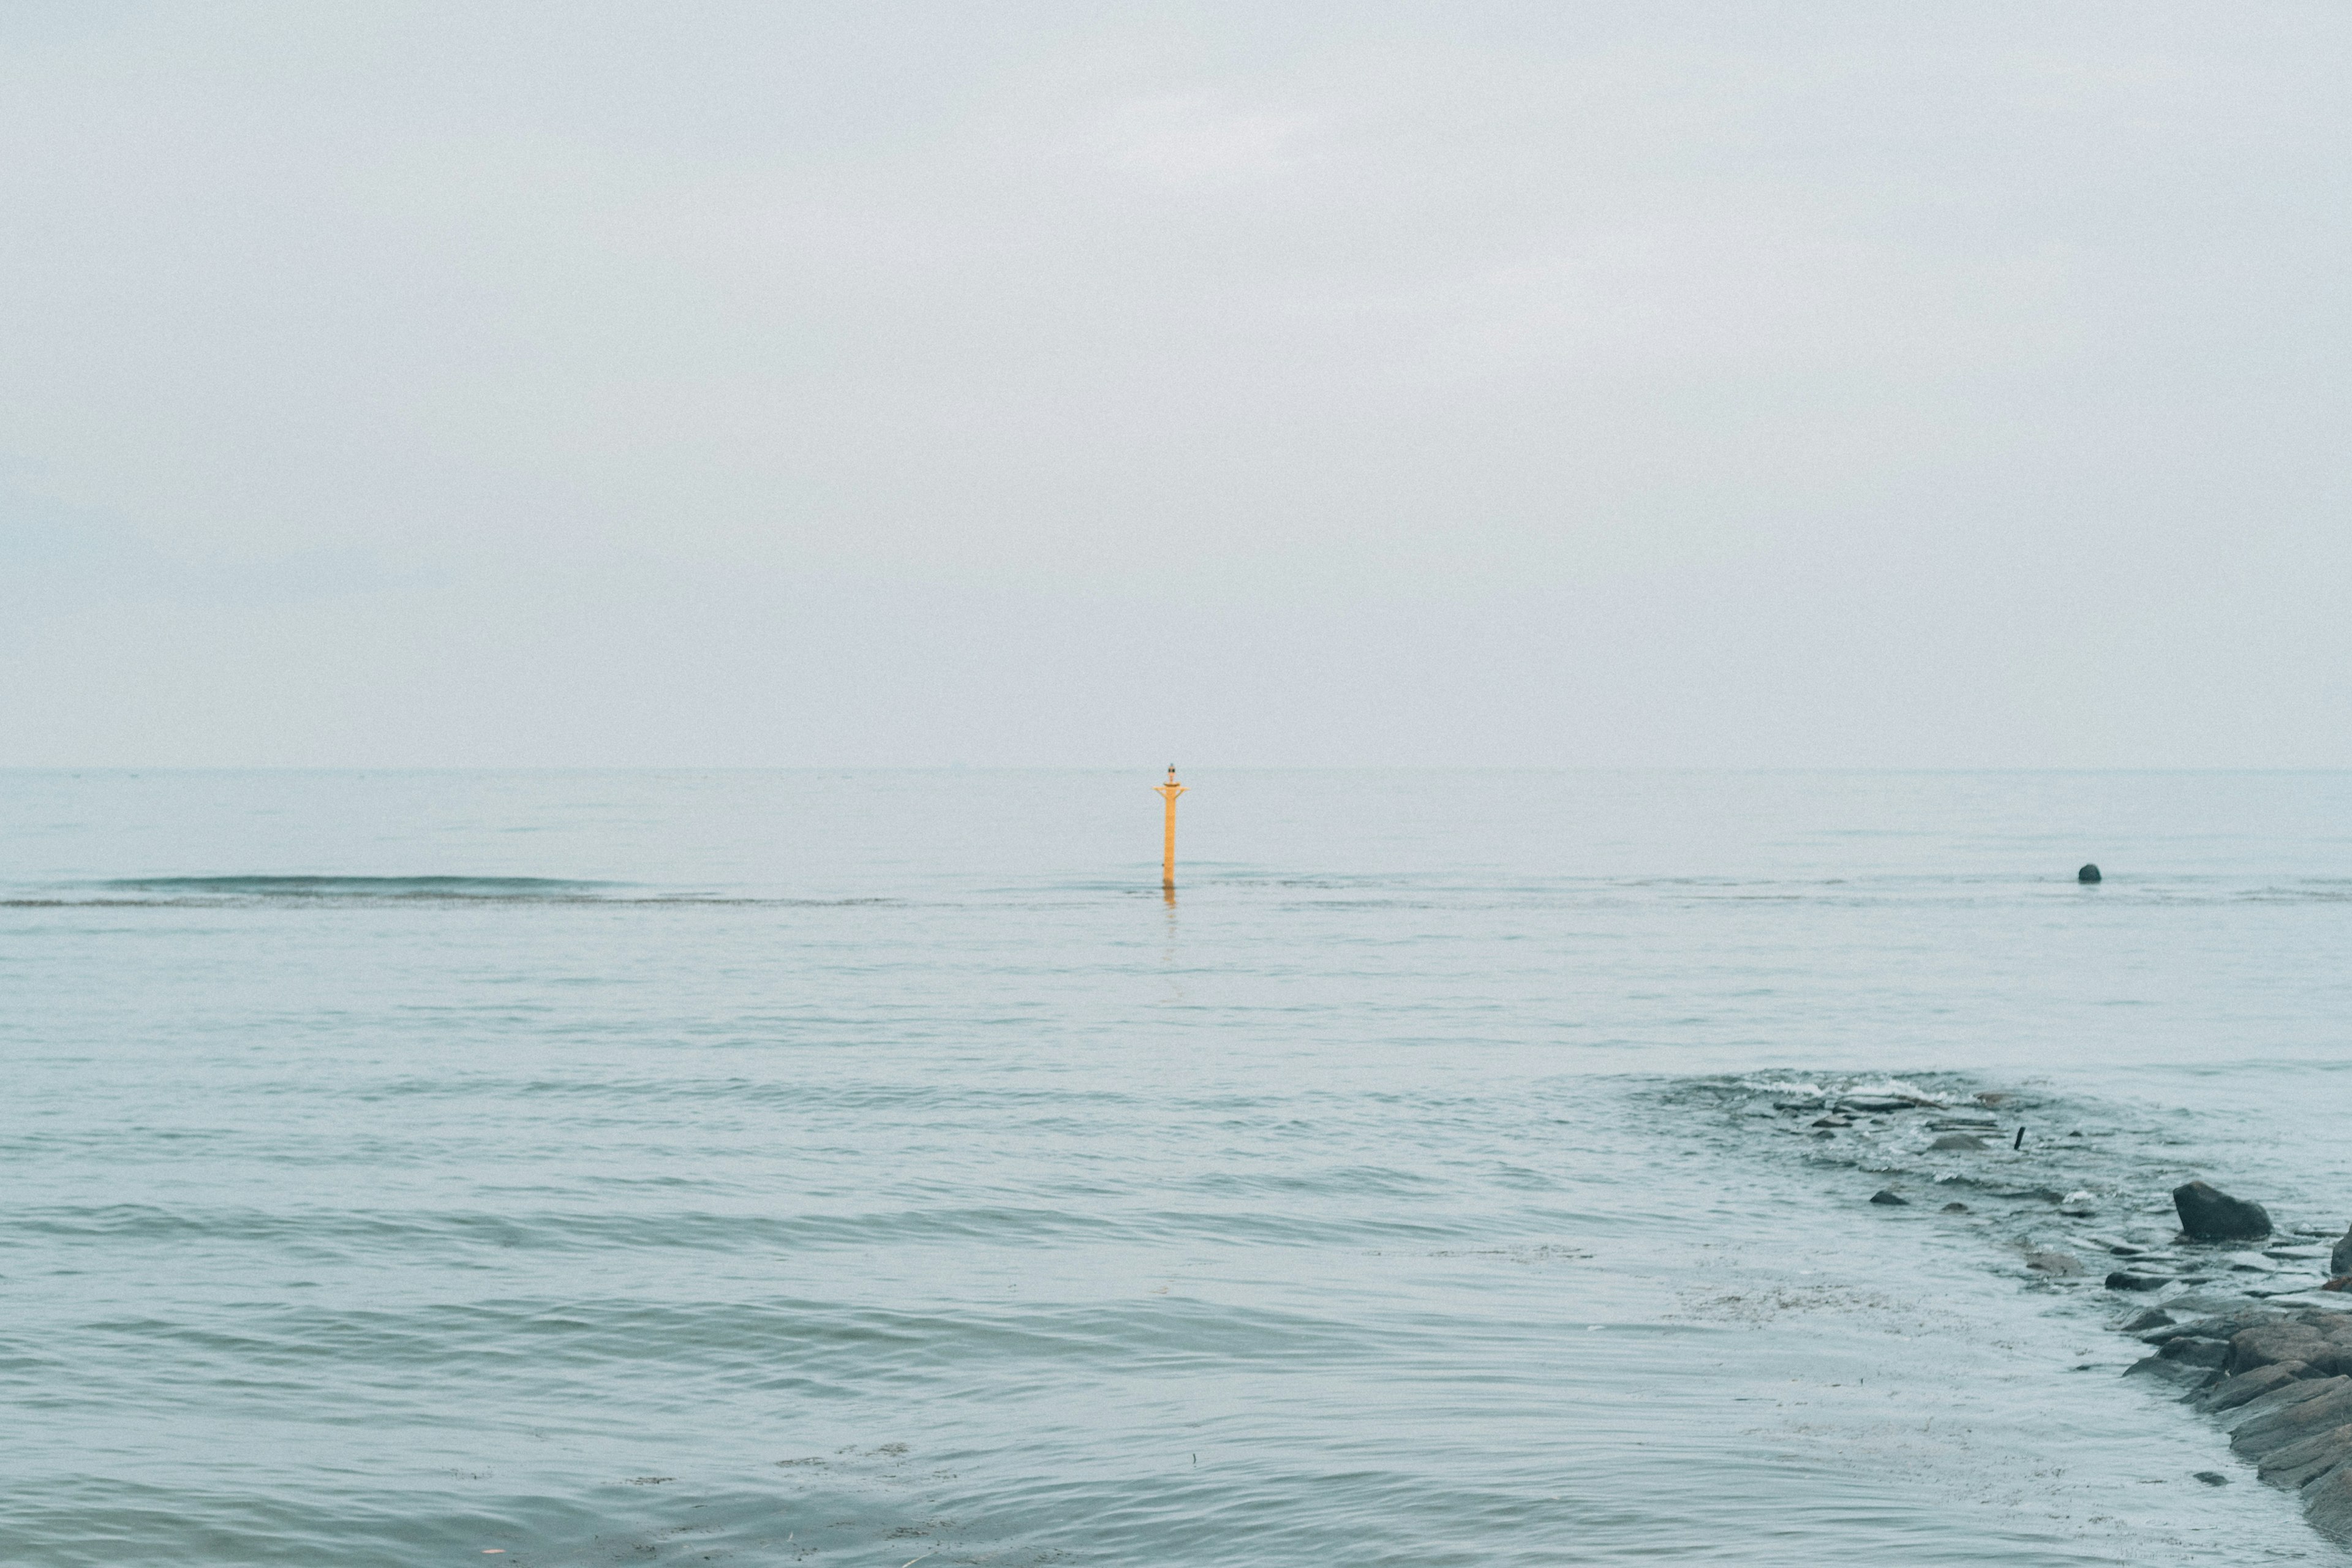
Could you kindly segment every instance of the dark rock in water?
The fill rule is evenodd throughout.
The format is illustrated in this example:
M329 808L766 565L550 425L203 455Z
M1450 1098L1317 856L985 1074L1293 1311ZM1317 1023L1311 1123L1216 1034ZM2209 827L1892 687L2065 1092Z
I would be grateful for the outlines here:
M1907 1205L1909 1201L1890 1189L1882 1188L1872 1195L1868 1201L1874 1205Z
M2210 1391L2204 1401L2205 1408L2217 1413L2233 1409L2284 1385L2297 1381L2308 1369L2300 1362L2273 1363L2227 1379Z
M1823 1128L1813 1131L1809 1136L1815 1140L1832 1140L1837 1136L1834 1130Z
M2334 1276L2352 1275L2352 1228L2348 1228L2345 1237L2335 1243L2329 1258L2329 1273Z
M2230 1344L2221 1341L2182 1338L2168 1342L2158 1353L2165 1359L2178 1361L2192 1365L2210 1367L2223 1367L2232 1353Z
M2171 1282L2169 1277L2142 1275L2119 1270L2108 1273L2104 1282L2106 1289L2117 1290L2144 1290L2158 1289Z
M1843 1097L1838 1103L1837 1109L1842 1111L1861 1111L1866 1113L1885 1113L1931 1106L1933 1102L1912 1097L1877 1096Z
M2084 884L2095 884L2102 881L2102 874L2095 863L2086 863L2078 869L2078 882Z
M2192 1479L2210 1486L2221 1486L2229 1484L2229 1478L2220 1472L2209 1471L2195 1472Z
M2147 1330L2172 1325L2176 1321L2169 1313L2159 1308L2147 1308L2136 1314L2120 1327L2124 1332L2137 1333Z
M2184 1233L2198 1240L2258 1239L2271 1234L2272 1225L2266 1211L2259 1204L2231 1196L2200 1181L2192 1181L2175 1189L2172 1194Z
M1983 1151L1989 1146L1980 1139L1967 1132L1951 1132L1940 1136L1934 1140L1930 1146L1932 1151Z
M1966 1214L1971 1212L1965 1203L1956 1201L1948 1203L1942 1206L1941 1212L1948 1214Z
M2052 1277L2074 1277L2084 1273L2084 1266L2078 1258L2070 1254L2054 1251L2029 1251L2024 1258L2027 1269Z
M1841 1114L1832 1113L1822 1116L1809 1125L1817 1128L1842 1128L1850 1127L1853 1124L1852 1119Z

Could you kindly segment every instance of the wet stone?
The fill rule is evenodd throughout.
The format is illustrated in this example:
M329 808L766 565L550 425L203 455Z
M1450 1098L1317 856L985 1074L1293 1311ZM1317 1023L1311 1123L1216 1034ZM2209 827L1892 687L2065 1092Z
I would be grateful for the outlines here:
M2084 1266L2078 1258L2068 1253L2054 1251L2029 1251L2025 1258L2025 1268L2037 1273L2057 1278L2077 1277L2084 1272Z
M2279 1362L2300 1360L2315 1366L2332 1357L2332 1348L2326 1336L2311 1325L2290 1320L2244 1329L2230 1336L2231 1371L2242 1372Z
M2135 1333L2156 1328L2172 1325L2175 1321L2171 1314L2159 1308L2148 1308L2143 1310L2121 1325L2122 1331Z
M2260 1239L2271 1234L2273 1226L2266 1211L2259 1204L2231 1195L2201 1181L2192 1181L2174 1189L2172 1195L2183 1231L2196 1240Z
M2261 1479L2284 1487L2296 1488L2321 1475L2352 1455L2352 1424L2344 1424L2280 1447L2263 1458L2258 1468Z
M1945 1204L1940 1212L1950 1214L1967 1214L1971 1212L1965 1203L1956 1201Z
M1981 1139L1966 1132L1951 1132L1937 1137L1930 1145L1931 1151L1947 1152L1983 1152L1989 1147Z
M2229 1478L2218 1472L2207 1470L2195 1472L2192 1479L2210 1486L2221 1486L2229 1484Z
M1891 1206L1906 1206L1910 1201L1888 1188L1883 1188L1872 1194L1868 1201L1874 1205Z
M2311 1434L2352 1422L2352 1380L2332 1378L2324 1381L2337 1385L2314 1398L2279 1406L2241 1425L2231 1436L2231 1448L2248 1458L2258 1459Z
M2288 1406L2326 1395L2338 1387L2352 1386L2352 1380L2335 1378L2319 1379L2303 1378L2282 1385L2244 1403L2230 1413L2223 1425L2233 1431L2241 1426L2250 1425Z
M2352 1470L2340 1466L2305 1487L2303 1496L2307 1519L2323 1532L2338 1541L2352 1539Z
M2158 1289L2171 1282L2169 1277L2145 1275L2119 1270L2108 1273L2104 1282L2106 1289L2116 1290L2140 1291Z
M2146 1377L2179 1386L2191 1394L2213 1384L2221 1375L2219 1369L2203 1367L2158 1354L2145 1357L2126 1369L2124 1375Z
M2303 1377L2310 1371L2303 1362L2273 1363L2230 1377L2214 1386L2204 1398L2205 1408L2217 1413L2231 1410Z

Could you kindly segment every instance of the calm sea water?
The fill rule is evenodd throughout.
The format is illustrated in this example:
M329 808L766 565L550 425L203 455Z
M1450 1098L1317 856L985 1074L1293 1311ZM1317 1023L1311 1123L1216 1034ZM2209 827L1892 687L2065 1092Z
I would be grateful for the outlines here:
M2310 775L1199 773L1183 805L1184 887L1162 901L1150 773L0 773L0 1559L38 1564L459 1563L2059 1563L2333 1560L2283 1494L2256 1484L2204 1422L2117 1371L2132 1358L2107 1295L2023 1274L2042 1210L1873 1208L1874 1187L1939 1173L1814 1143L1738 1110L1738 1085L1899 1081L1949 1098L2012 1089L2032 1142L1997 1179L2086 1185L2116 1234L2161 1225L2164 1187L2191 1173L2265 1200L2285 1227L2337 1232L2351 1215L2352 777Z

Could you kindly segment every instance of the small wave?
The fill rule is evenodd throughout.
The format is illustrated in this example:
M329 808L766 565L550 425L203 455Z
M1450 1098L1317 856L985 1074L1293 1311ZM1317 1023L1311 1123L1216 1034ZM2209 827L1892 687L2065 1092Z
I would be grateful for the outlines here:
M229 875L117 879L82 885L92 889L122 893L285 899L420 898L432 899L537 899L592 897L626 884L544 878L439 875L405 877Z
M529 877L289 875L244 874L113 879L58 885L0 899L0 908L48 909L345 904L664 904L831 908L902 902L887 898L797 899L693 889L649 888L625 882Z

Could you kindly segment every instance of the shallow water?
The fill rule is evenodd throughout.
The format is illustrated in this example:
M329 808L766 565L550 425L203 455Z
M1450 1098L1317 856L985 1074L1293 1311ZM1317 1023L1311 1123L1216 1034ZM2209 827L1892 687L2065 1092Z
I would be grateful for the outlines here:
M1961 1563L2333 1560L2285 1495L2254 1483L2211 1426L2133 1379L2110 1292L2027 1275L2021 1247L2161 1225L2164 1189L2192 1173L2263 1199L2283 1226L2340 1230L2352 1207L2345 1111L2352 780L2341 775L1200 773L1183 805L1184 889L1171 908L1155 887L1159 803L1139 774L940 773L0 773L0 1166L10 1177L0 1221L0 1556L40 1563L774 1562L1290 1563ZM1828 1078L2020 1093L2027 1151L1927 1157L1896 1133L1813 1142L1742 1107ZM1938 1177L2095 1189L2092 1218L1995 1200L1961 1217L1864 1203L1875 1186Z

